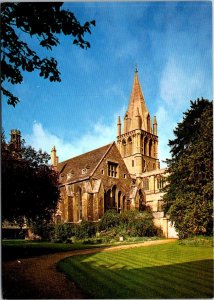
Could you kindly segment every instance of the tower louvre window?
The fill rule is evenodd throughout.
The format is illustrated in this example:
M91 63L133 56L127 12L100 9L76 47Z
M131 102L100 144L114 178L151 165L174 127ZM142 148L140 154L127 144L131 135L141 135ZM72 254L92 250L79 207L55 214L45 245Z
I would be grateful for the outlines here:
M108 176L116 178L117 176L118 178L118 164L113 162L108 162Z

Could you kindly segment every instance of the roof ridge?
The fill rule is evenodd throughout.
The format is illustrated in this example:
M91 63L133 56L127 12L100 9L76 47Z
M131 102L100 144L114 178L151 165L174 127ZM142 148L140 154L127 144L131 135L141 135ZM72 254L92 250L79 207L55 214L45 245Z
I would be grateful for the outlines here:
M91 152L93 152L105 147L112 145L112 143L108 144L107 144L98 148L94 149L89 151L73 157L69 159L63 161L59 163L58 164L58 165L66 163L71 160L75 158L77 158L85 155Z

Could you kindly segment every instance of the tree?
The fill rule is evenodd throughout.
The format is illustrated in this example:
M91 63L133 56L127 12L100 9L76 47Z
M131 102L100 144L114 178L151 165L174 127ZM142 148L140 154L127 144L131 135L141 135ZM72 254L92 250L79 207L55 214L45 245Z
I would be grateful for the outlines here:
M47 165L49 159L49 155L41 150L37 151L30 147L26 147L22 142L22 147L19 149L14 149L13 143L7 144L6 142L2 144L2 163L1 167L2 171L2 221L6 220L12 223L17 223L21 228L26 221L29 225L33 223L42 220L50 221L56 209L59 198L58 177L56 172Z
M91 25L95 26L95 21L86 22L82 26L71 11L61 9L63 4L63 3L56 2L34 3L9 2L11 3L3 3L1 6L1 36L2 48L1 71L1 82L9 82L13 84L20 84L23 80L22 70L23 71L31 72L38 69L40 76L51 81L61 81L60 77L60 73L57 67L57 62L53 57L49 58L40 58L35 51L31 50L28 44L21 40L19 36L20 32L24 33L28 35L37 37L40 46L50 50L55 46L59 45L60 43L58 36L61 34L72 36L73 40L73 44L77 45L84 49L90 48L90 43L84 39L85 33L91 33ZM7 103L15 107L15 106L19 101L18 97L14 96L11 92L7 90L2 85L2 92L8 99Z
M212 181L213 177L212 173L213 165L213 146L212 142L213 138L213 108L212 103L202 98L201 100L191 101L190 109L184 113L183 121L174 129L175 139L168 142L171 149L172 158L167 160L168 170L170 174L168 178L168 185L165 187L164 204L165 213L169 214L170 220L174 223L181 239L191 235L206 234L212 234L212 216L213 200Z

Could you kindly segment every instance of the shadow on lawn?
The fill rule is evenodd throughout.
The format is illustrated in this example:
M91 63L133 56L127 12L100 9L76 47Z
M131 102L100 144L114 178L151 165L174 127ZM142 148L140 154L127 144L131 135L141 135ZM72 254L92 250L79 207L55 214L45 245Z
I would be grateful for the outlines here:
M166 298L170 299L179 298L213 298L213 260L202 260L175 264L151 267L136 268L134 269L114 263L109 262L99 265L96 264L96 260L90 261L84 261L84 257L78 256L78 263L71 268L70 269L68 264L69 260L77 259L77 257L73 257L68 260L60 261L59 268L64 271L70 270L70 273L66 272L67 275L75 281L76 285L86 293L87 293L89 298L116 299L128 298L137 299L143 299ZM80 270L77 269L80 262ZM83 271L87 269L87 273Z

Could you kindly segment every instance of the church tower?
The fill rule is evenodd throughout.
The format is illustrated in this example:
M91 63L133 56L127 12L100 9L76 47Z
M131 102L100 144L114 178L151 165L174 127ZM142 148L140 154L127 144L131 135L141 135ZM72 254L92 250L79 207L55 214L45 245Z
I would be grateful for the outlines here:
M130 173L131 174L139 175L145 172L154 170L159 169L158 150L157 122L156 117L154 117L154 121L152 122L149 112L147 108L140 84L138 76L137 68L135 71L134 80L128 108L124 118L123 131L121 122L120 117L118 117L117 130L117 146L119 150Z

